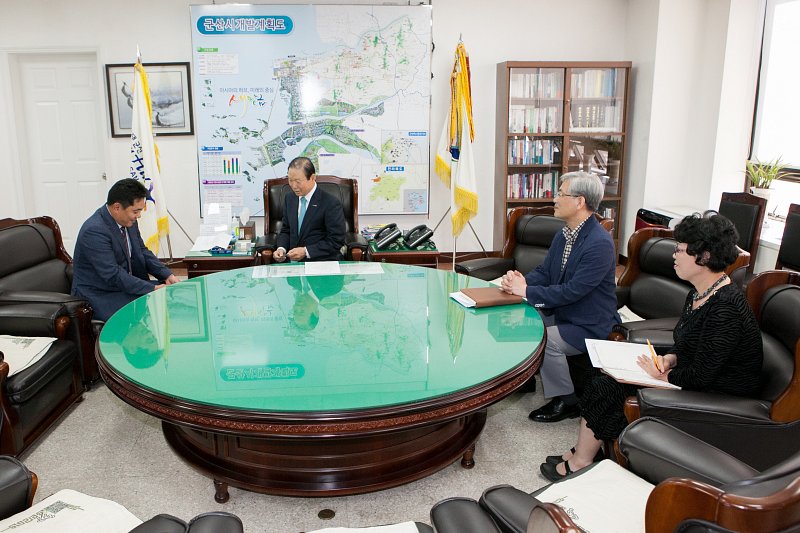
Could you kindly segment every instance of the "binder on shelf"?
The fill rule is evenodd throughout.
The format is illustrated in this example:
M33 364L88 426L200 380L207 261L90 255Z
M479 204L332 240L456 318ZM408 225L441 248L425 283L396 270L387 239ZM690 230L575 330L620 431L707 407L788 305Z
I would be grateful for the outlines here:
M493 287L471 288L465 288L456 292L450 293L450 297L465 307L471 307L478 308L509 305L522 303L525 299L522 297L509 294L498 287L494 286Z

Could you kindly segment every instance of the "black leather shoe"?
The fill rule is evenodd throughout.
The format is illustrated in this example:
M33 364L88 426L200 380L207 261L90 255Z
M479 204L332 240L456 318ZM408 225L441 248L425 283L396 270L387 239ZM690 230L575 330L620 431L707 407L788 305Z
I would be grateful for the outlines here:
M543 406L533 411L529 415L529 419L538 422L556 422L568 418L575 418L580 416L580 410L578 404L568 405L558 396Z
M549 463L542 463L540 466L540 470L543 476L552 482L558 481L564 478L573 472L571 469L568 461L562 461L565 465L566 474L560 474L556 469L557 465Z
M564 461L561 455L546 456L545 462L554 465L556 465ZM593 459L593 462L599 462L603 460L605 456L603 449L601 447ZM574 447L569 451L573 454L576 452Z

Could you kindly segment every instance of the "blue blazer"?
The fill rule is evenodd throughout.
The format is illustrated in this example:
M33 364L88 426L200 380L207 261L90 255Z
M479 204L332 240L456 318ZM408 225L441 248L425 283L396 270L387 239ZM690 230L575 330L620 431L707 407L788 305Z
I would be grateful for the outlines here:
M72 294L88 300L94 309L94 318L105 321L123 306L142 295L152 292L156 285L170 276L171 272L145 245L139 231L137 222L127 231L131 249L131 273L128 272L127 252L117 224L104 204L83 224L77 237L73 261ZM151 274L160 281L150 281L148 274Z
M585 350L585 338L606 339L613 326L620 322L617 307L615 275L616 255L613 240L607 231L603 229L595 217L591 216L580 230L562 274L561 261L566 243L563 233L558 232L554 238L544 262L525 276L527 284L526 295L528 303L553 314L562 338L575 348Z
M284 195L284 208L281 228L277 240L277 246L282 247L286 250L301 246L306 248L311 261L334 260L344 259L341 250L345 243L345 235L346 227L343 208L339 200L332 195L324 191L318 185L308 204L302 226L298 233L297 216L299 205L299 197L291 192Z

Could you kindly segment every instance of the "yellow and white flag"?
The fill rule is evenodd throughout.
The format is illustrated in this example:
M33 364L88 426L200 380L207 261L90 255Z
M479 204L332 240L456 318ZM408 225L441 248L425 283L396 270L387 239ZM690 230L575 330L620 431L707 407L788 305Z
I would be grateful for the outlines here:
M146 73L141 63L137 62L134 69L132 124L130 177L138 180L144 184L148 191L145 210L138 223L142 237L146 245L154 254L158 254L160 238L169 234L168 214L160 178L160 167L158 157L158 150L153 137L152 128L152 109L149 86Z
M468 221L476 215L478 210L478 198L473 156L472 144L474 140L474 127L472 114L471 87L468 55L463 44L459 42L455 52L455 61L451 77L451 105L440 139L435 161L435 171L451 191L451 214L453 235L458 237Z

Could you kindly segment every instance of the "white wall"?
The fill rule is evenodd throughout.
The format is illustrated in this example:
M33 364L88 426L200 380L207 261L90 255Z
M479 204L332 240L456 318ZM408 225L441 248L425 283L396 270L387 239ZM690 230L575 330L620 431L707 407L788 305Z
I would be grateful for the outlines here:
M565 0L561 2L505 0L434 0L433 4L433 37L436 47L432 60L433 79L431 138L437 141L449 104L449 74L452 68L454 50L460 34L470 54L476 134L475 163L479 181L479 216L472 222L482 242L491 249L493 206L495 78L496 63L508 60L624 60L627 0ZM133 62L137 43L146 62L191 61L189 10L190 0L141 0L134 5L118 0L79 0L67 3L38 0L3 0L0 30L0 102L8 102L9 87L5 63L8 52L47 48L96 50L101 64ZM170 210L192 236L199 223L196 142L194 137L163 137L158 139L166 195ZM361 217L360 224L394 219L405 228L421 223L435 224L449 206L449 193L431 171L430 218L421 215ZM9 191L0 200L1 216L31 216L18 206L23 178L17 164L16 170L0 174L0 190ZM108 177L116 179L127 175L129 148L126 139L112 139L105 131ZM19 160L10 106L0 104L0 161ZM452 250L449 216L434 238L442 250ZM174 255L183 256L190 243L172 224ZM479 250L479 245L468 229L458 241L458 250ZM138 25L133 11L148 14ZM283 0L279 3L307 3Z
M436 48L432 58L433 82L432 91L431 140L438 140L449 102L449 82L455 46L461 34L470 55L476 135L475 159L480 200L479 215L472 222L484 246L492 247L496 64L508 60L632 60L631 117L626 158L626 177L622 243L626 242L634 224L635 212L640 206L696 203L697 209L709 206L720 187L733 191L733 178L743 162L741 128L749 129L742 108L751 112L755 67L752 50L758 39L751 0L525 0L433 0L433 37ZM5 164L0 176L0 217L37 215L25 211L22 184L27 177L21 169L8 72L8 53L30 50L94 51L99 56L98 78L104 79L102 64L133 62L137 43L146 62L191 61L189 5L197 0L141 0L134 5L122 0L78 0L68 3L45 0L2 0L0 23L0 160ZM165 191L171 212L192 236L200 224L195 137L159 137ZM361 216L361 224L395 219L403 228L421 223L436 224L449 205L449 193L431 170L430 216ZM108 175L113 179L127 175L129 147L126 139L111 139L106 125L105 137ZM447 219L434 237L441 251L454 248ZM183 256L191 244L173 224L174 256ZM459 251L479 251L478 243L467 228L458 242ZM138 24L134 12L147 14ZM351 0L347 3L378 3ZM285 0L279 3L307 3Z

